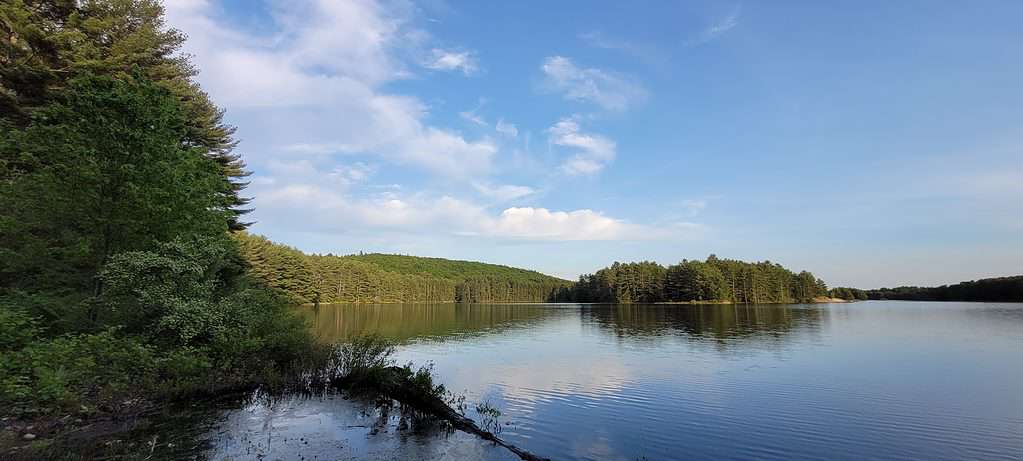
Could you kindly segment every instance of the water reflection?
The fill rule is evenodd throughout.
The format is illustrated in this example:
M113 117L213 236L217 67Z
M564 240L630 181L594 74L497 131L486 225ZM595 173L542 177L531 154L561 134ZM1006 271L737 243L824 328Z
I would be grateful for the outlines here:
M637 340L669 336L686 336L698 340L712 340L724 346L746 339L766 340L783 338L796 331L809 332L818 330L827 311L812 305L487 305L429 304L410 304L406 305L325 305L299 308L320 339L329 342L340 342L357 335L379 334L404 344L412 340L435 340L500 333L509 329L535 329L541 324L576 319L583 325L593 325L621 339Z
M812 305L619 305L615 306L599 306L581 310L583 324L593 323L620 338L634 340L638 338L684 335L699 340L712 340L725 347L743 339L769 340L773 338L783 338L797 330L812 331L819 329L824 310Z
M690 459L1011 459L1023 457L1023 369L1013 366L1023 348L1023 304L866 302L848 305L781 305L759 306L707 305L506 305L324 306L302 310L324 341L339 341L358 334L378 333L400 341L398 361L433 362L440 380L452 390L465 391L470 399L490 401L503 412L505 438L552 459L676 459L683 454Z
M326 342L341 342L354 336L370 334L378 334L402 343L415 339L437 339L451 336L476 335L511 328L528 328L532 324L543 319L557 316L557 311L542 305L481 305L435 304L370 305L322 305L318 307L300 307L300 312L310 323L316 335Z

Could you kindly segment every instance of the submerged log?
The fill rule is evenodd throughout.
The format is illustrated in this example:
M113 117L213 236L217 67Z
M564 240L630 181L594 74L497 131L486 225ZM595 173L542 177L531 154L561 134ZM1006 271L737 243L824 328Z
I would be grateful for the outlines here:
M481 438L492 442L507 449L524 461L550 461L550 459L538 456L505 441L501 439L491 432L480 428L472 419L468 418L456 411L440 398L433 394L425 391L410 381L406 370L400 367L392 366L383 370L382 378L374 382L374 391L379 393L417 411L447 422L456 429L473 434ZM337 382L338 387L346 387L343 382Z

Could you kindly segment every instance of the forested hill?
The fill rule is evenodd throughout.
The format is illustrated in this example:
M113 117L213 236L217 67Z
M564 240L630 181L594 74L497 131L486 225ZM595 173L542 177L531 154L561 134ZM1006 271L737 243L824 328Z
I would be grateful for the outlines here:
M536 271L500 265L478 262L426 257L375 253L344 256L349 259L373 264L385 270L405 274L428 274L435 277L453 280L463 280L476 277L493 277L540 282L546 282L554 279L567 284L567 281L549 276Z
M795 273L777 264L765 261L753 263L710 256L706 261L685 261L666 267L653 262L617 263L571 282L534 271L484 263L388 254L330 255L308 255L295 248L275 243L263 237L244 233L235 233L242 254L251 266L251 272L268 285L285 293L295 302L302 303L497 302L602 302L625 303L690 302L777 303L810 301L829 294L826 284L807 271Z
M866 291L867 296L871 299L907 300L928 301L971 301L994 302L1023 302L1023 275L983 279L936 287L910 287L884 288Z
M571 282L528 270L484 263L398 255L368 254L343 256L327 255L308 255L294 248L275 243L263 237L237 232L235 236L253 273L268 285L285 293L295 302L306 303L485 302L547 302L563 300Z

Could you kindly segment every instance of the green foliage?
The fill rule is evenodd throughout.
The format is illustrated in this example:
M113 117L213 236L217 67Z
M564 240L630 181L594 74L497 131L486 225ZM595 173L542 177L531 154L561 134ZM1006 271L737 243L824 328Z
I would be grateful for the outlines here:
M868 294L863 290L845 287L834 287L827 292L829 297L853 301L854 300L868 300Z
M234 152L233 128L222 123L222 113L191 79L195 70L179 53L184 35L164 26L159 0L12 0L0 2L0 416L49 415L67 411L112 412L139 402L242 386L271 386L304 379L327 362L323 347L318 347L306 325L290 310L290 302L246 273L248 266L227 231L240 228L244 164Z
M106 288L101 302L111 323L126 325L128 333L152 335L155 340L164 340L180 346L208 344L238 334L251 323L255 313L251 311L251 304L235 299L244 295L244 291L228 291L234 287L232 280L243 272L239 262L234 256L229 240L222 238L197 237L187 241L180 239L156 246L155 250L126 252L114 256L99 275Z
M572 290L571 298L578 302L638 303L665 302L698 302L773 303L805 302L828 293L825 283L806 271L797 274L769 261L754 263L718 258L712 254L705 262L684 260L680 263L666 268L652 262L630 263L614 263L610 267L582 276Z
M884 288L867 291L867 296L871 299L909 300L932 301L970 301L993 302L1023 302L1023 275L1017 276L982 279L935 287L908 287Z
M155 362L153 349L136 338L124 337L112 329L96 334L66 335L47 341L32 343L19 350L1 352L0 363L3 379L0 383L0 402L27 411L43 411L55 409L77 409L84 401L94 405L108 405L114 403L115 398L134 395L148 383Z
M447 390L444 385L435 383L432 363L428 363L415 369L412 363L408 363L399 369L401 378L407 387L415 394L431 396L440 399L448 395Z
M72 81L60 99L36 113L30 126L16 133L4 147L3 156L21 165L22 171L10 181L0 184L0 209L6 210L0 231L0 285L15 288L61 290L83 293L96 290L95 277L100 267L115 253L150 247L158 241L166 241L180 235L213 234L226 231L225 216L216 209L221 180L215 163L183 146L184 119L175 99L165 90L144 79L115 80L102 77L82 77Z
M192 79L197 73L188 58L180 53L185 37L180 31L166 27L160 0L89 0L77 2L65 0L8 0L0 3L0 121L20 127L26 126L53 101L62 98L71 82L84 76L95 75L121 80L135 80L139 75L157 84L169 93L185 115L181 140L199 155L214 161L222 178L218 186L217 210L224 212L232 229L245 228L238 218L249 211L242 208L249 201L240 196L248 174L240 157L232 152L237 142L233 138L235 128L223 123L223 113ZM16 162L7 166L16 169L21 168Z
M374 383L382 379L385 369L393 365L392 355L395 349L394 344L381 336L373 335L354 337L348 342L340 345L336 348L332 364L337 377L356 387L362 385Z
M569 282L532 271L481 263L430 258L378 254L345 256L321 255L307 255L296 249L271 242L264 237L237 233L236 237L243 255L251 266L252 273L268 286L278 289L296 303L386 303L409 302L545 302L566 299Z
M4 305L0 305L0 351L7 350L15 350L27 346L39 333L37 321L26 313L13 306Z

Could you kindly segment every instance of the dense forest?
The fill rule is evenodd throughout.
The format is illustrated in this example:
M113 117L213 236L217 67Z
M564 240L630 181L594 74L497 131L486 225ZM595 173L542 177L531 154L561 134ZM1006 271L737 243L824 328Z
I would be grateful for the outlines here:
M849 289L828 290L825 283L808 272L794 273L777 264L769 262L750 263L711 256L705 261L686 261L667 267L652 262L616 263L593 274L584 275L575 283L545 275L538 272L484 263L386 254L330 255L308 255L294 248L275 243L263 237L240 232L234 235L253 273L268 286L278 289L296 303L366 303L445 302L467 303L534 302L650 303L669 302L718 302L751 304L805 302L832 294L845 299L858 299Z
M265 238L244 233L236 233L235 237L254 274L268 286L278 289L296 303L320 303L481 302L545 302L556 301L567 293L570 282L532 271L484 263L398 255L368 254L341 256L329 255L308 255L294 248L272 242Z
M222 112L192 79L196 71L180 51L184 35L164 26L162 6L155 0L50 1L6 0L0 3L0 286L0 414L6 422L67 414L59 425L33 425L68 429L71 421L124 413L161 399L221 389L277 383L299 373L320 350L303 322L294 315L289 302L251 275L231 232L243 229L245 166L235 151L234 129L222 122Z
M982 279L935 287L903 287L869 290L865 293L870 299L879 300L953 301L1008 302L1023 302L1023 275L1017 276Z
M778 264L767 261L753 263L721 258L711 255L704 261L684 260L677 264L665 267L653 262L627 263L616 263L593 274L584 275L571 289L568 299L578 302L643 303L670 302L722 302L752 304L771 303L806 302L829 294L826 284L809 272L794 273Z

